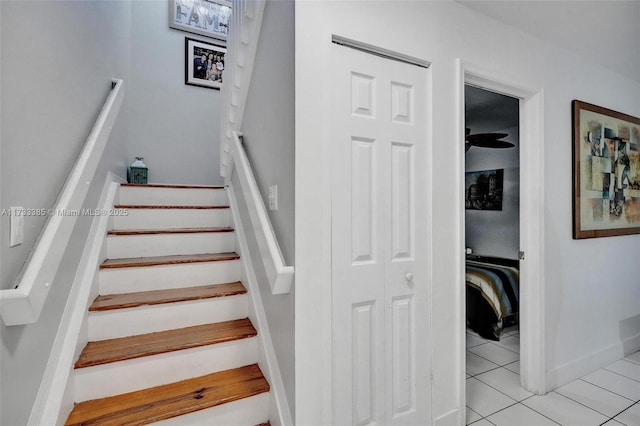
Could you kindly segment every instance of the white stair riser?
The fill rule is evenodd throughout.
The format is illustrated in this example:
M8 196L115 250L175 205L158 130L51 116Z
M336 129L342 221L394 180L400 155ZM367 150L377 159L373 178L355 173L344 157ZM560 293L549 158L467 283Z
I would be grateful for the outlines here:
M172 205L191 206L214 205L228 205L227 195L224 189L181 188L130 187L124 186L120 188L119 201L119 205Z
M257 351L257 338L254 337L144 357L84 368L76 369L74 381L76 402L83 401L115 395L170 383L256 363Z
M155 305L149 305L131 308L103 311L90 312L88 318L89 340L94 341L143 334L198 325L245 318L248 316L248 298L246 294L231 296Z
M125 268L112 268L99 270L99 283L100 295L113 294L189 287L193 286L232 282L240 280L242 264L239 259L227 261L205 262Z
M212 227L230 227L230 209L127 209L127 216L113 216L113 229L122 230L145 229L199 228Z
M205 425L210 426L239 426L256 425L264 423L269 420L269 403L270 393L266 392L258 395L206 409L154 423L154 425L163 426L193 426L197 425L201 426Z
M107 237L107 257L111 259L137 257L158 256L230 252L235 250L235 237L233 232L217 232L215 233L158 234L146 235L112 235Z

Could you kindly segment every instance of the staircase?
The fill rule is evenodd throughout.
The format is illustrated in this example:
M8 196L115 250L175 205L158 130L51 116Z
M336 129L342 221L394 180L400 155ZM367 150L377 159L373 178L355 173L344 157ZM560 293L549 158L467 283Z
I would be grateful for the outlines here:
M73 383L76 404L66 421L66 425L139 425L157 422L169 425L268 425L270 386L259 368L257 330L248 318L249 302L247 290L239 280L242 271L225 187L122 184L116 208L129 213L125 216L113 216L106 244L107 258L100 267L98 278L99 294L90 306L86 325L90 339L75 364Z

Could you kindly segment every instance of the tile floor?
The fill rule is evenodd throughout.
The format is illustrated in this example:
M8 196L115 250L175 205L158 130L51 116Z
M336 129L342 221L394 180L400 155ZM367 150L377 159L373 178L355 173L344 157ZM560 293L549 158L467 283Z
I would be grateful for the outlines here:
M497 342L486 340L471 332L467 332L466 396L467 400L466 423L475 426L542 426L546 425L579 426L640 426L640 351L542 396L534 395L519 386L519 330L514 327L504 331L501 341Z

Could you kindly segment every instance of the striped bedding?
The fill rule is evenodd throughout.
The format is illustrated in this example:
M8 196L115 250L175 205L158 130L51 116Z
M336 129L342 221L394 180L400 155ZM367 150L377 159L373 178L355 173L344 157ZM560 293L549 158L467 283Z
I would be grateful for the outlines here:
M467 308L467 325L483 337L494 340L499 340L504 318L517 314L519 297L519 281L518 272L516 268L477 261L468 260L466 266Z

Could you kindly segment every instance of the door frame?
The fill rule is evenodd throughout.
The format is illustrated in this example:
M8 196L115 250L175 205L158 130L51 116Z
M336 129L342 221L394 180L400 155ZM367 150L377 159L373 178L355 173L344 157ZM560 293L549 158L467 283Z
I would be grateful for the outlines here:
M464 146L465 130L465 84L467 84L520 99L519 108L520 123L519 130L520 158L520 250L524 252L524 260L520 261L520 341L521 387L540 395L546 393L545 296L544 219L544 129L543 125L544 109L543 89L530 88L494 70L489 70L458 58L458 124L460 146ZM466 342L465 257L463 253L459 258L459 270L462 278L459 283L460 300L458 305L460 324L460 410L464 412L466 405ZM460 210L464 205L464 187L465 153L463 148L459 159L461 172L459 191ZM459 240L460 247L465 247L465 215L461 214Z

